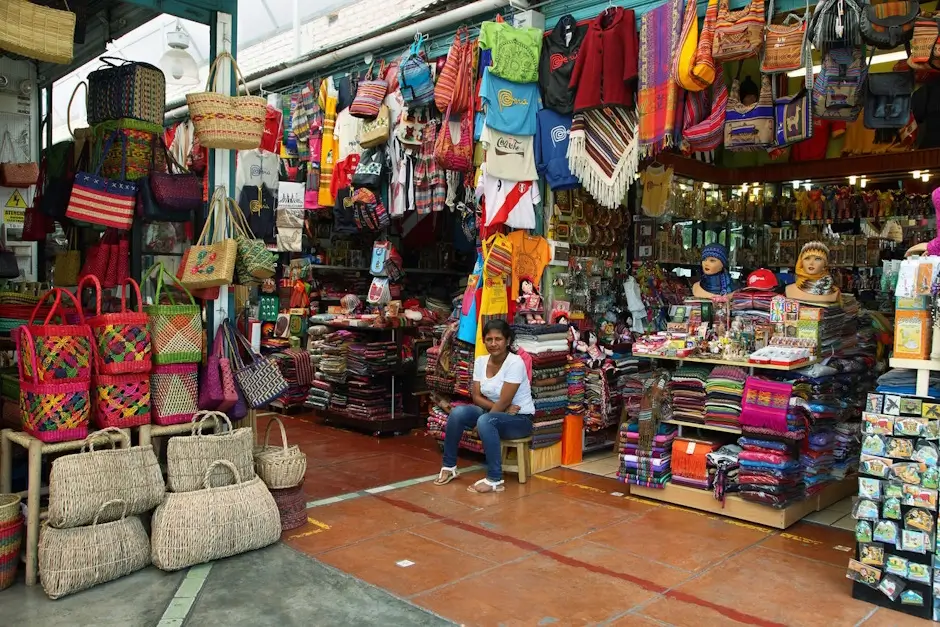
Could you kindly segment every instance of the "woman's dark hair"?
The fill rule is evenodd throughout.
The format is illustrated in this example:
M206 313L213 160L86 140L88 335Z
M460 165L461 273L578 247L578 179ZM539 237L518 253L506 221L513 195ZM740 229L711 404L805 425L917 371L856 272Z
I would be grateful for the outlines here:
M515 334L512 328L505 320L498 318L492 319L485 323L482 332L482 337L484 338L492 331L498 331L506 340L508 345L511 346L515 340Z

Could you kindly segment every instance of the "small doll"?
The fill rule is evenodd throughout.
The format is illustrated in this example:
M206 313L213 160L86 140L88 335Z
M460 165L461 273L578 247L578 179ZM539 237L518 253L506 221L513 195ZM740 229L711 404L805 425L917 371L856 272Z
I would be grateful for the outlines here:
M518 312L525 315L526 324L544 324L542 298L539 293L532 280L528 278L523 278L520 282L519 296L516 302L519 307Z
M833 303L838 301L840 297L840 290L835 286L828 268L829 264L830 252L827 246L823 242L815 241L804 245L800 252L795 270L796 280L793 284L787 286L786 291L787 298L804 301Z
M592 330L587 330L584 335L585 341L579 341L574 345L579 352L587 353L589 357L588 366L592 368L597 368L601 366L606 358L614 353L610 350L602 347L598 344L598 338L596 332Z
M734 284L728 269L728 250L722 245L715 242L704 247L701 254L702 277L699 281L693 284L692 291L694 296L698 298L710 298L728 294L734 291Z

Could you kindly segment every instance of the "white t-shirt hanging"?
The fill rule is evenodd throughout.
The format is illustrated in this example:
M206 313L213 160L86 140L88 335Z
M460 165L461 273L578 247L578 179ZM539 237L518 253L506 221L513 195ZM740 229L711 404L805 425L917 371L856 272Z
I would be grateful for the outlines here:
M486 152L485 158L488 169L492 175L510 181L533 181L538 179L534 155L534 136L520 136L497 132L485 125L481 134L481 141Z
M532 229L536 227L535 212L536 205L541 202L537 181L508 181L488 174L489 161L481 166L481 174L476 190L477 199L483 197L485 201L484 212L484 224L488 227L503 224L515 229Z
M279 158L277 154L259 149L238 151L235 187L235 198L239 198L243 186L257 186L266 185L269 189L274 190L278 189L279 175Z
M359 138L362 122L362 120L351 115L348 108L337 114L334 130L334 137L338 143L339 156L337 162L342 160L352 154L362 154L362 149L359 143Z
M473 380L480 383L480 390L482 395L494 403L499 400L504 383L518 383L519 386L514 395L511 404L519 407L518 414L527 415L534 415L535 410L531 392L531 386L525 364L520 356L510 352L497 373L491 378L486 378L486 372L489 355L480 357L475 360L473 375Z

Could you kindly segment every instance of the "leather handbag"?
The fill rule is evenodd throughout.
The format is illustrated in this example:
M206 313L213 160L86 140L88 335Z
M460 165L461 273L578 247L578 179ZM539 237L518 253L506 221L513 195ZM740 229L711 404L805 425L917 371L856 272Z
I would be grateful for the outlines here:
M353 117L371 119L378 115L382 106L388 90L388 82L382 78L373 78L373 67L371 64L364 80L359 82L353 102L349 107L349 112ZM383 61L378 75L384 76L385 62Z
M461 115L460 126L460 136L457 144L453 142L449 122L451 110L449 107L441 125L435 143L434 155L437 162L444 170L467 172L473 168L473 131L472 127L474 114L469 108Z
M911 51L907 62L909 67L916 70L940 69L940 16L936 13L929 15L923 15L918 17L915 23L913 37L911 41ZM935 60L936 68L931 65L932 56Z
M25 212L23 229L21 237L22 241L40 241L45 242L46 236L55 231L55 221L42 212L41 208L43 200L46 168L47 161L44 155L40 164L39 177L32 202Z
M912 95L915 85L915 78L913 72L869 73L866 85L865 104L863 111L863 119L865 127L871 129L900 129L907 125L911 114Z
M740 60L756 56L760 54L764 39L763 34L765 24L764 11L764 0L751 0L748 7L732 14L729 5L729 0L720 0L715 30L713 46L713 59L715 64Z
M129 230L133 223L137 192L137 182L123 180L126 161L126 146L125 139L118 131L114 131L104 145L102 155L107 155L116 138L122 137L122 153L125 158L122 162L122 179L114 179L101 176L100 172L104 159L101 159L94 173L80 171L76 174L65 216L77 221L125 230Z
M362 154L359 163L351 180L352 185L356 187L365 187L376 190L380 188L387 179L387 155L384 146L380 146L367 150Z
M859 16L859 26L862 38L865 43L876 48L885 49L891 49L906 44L912 40L915 26L920 10L919 2L911 0L905 1L892 1L875 4L865 3Z
M27 188L37 183L39 176L39 164L30 161L19 163L12 160L16 158L14 144L9 130L3 132L2 144L0 143L0 165L0 186L15 188ZM10 148L10 161L3 161L3 151L8 144Z
M774 15L774 0L770 0L767 22L764 31L764 52L761 63L761 72L767 74L785 73L796 70L806 65L807 57L810 53L806 39L807 21L810 15L809 2L807 2L803 18L791 12L780 25L771 23Z
M733 81L727 104L724 128L724 147L729 150L753 150L764 149L774 144L774 107L771 84L768 76L762 77L760 95L758 101L751 105L744 105L739 101L740 82L736 77Z
M371 148L388 143L390 136L391 128L390 111L387 105L382 104L377 115L371 120L364 121L361 126L359 143L362 148Z

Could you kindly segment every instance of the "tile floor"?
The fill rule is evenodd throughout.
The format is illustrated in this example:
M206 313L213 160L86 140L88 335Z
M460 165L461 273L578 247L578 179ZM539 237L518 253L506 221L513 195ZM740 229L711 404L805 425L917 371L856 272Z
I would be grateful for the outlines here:
M590 457L575 468L559 468L534 476L524 485L509 476L504 493L485 495L467 493L466 486L484 474L474 469L442 488L426 482L308 508L309 525L283 534L286 545L460 625L508 625L587 624L643 626L779 625L840 627L931 624L854 599L844 570L854 541L850 531L804 521L783 532L632 497L613 496L624 488L615 478L616 456L602 453ZM308 419L292 418L288 432L312 456L306 487L312 498L434 473L440 468L436 442L420 434L380 440L324 427ZM754 580L774 594L752 594ZM832 523L845 517L832 509Z

